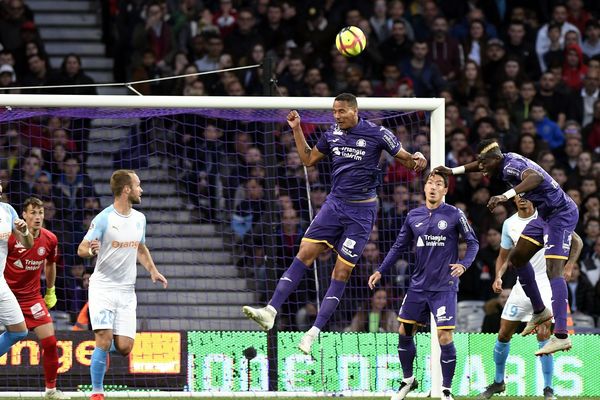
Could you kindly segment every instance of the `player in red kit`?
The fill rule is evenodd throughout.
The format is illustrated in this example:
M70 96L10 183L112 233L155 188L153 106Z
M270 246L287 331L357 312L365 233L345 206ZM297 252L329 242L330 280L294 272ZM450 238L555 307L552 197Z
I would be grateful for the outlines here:
M46 386L45 399L68 399L69 397L56 388L57 372L59 366L57 344L52 318L48 310L55 306L57 301L55 290L57 252L58 241L56 236L48 230L43 228L44 216L44 210L42 200L31 196L23 203L23 217L34 238L34 246L28 250L14 235L10 236L8 244L8 254L5 273L5 278L10 288L14 294L22 310L27 328L34 331L41 343L42 351L42 360ZM44 268L47 285L46 294L42 298L40 283L41 273Z

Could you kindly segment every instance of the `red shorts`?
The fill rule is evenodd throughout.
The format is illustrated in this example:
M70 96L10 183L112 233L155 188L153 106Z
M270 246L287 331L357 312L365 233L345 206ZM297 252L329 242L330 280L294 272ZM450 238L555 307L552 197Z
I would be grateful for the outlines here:
M16 296L24 316L26 325L28 329L33 329L37 327L48 323L52 323L53 321L45 303L43 297L23 299Z

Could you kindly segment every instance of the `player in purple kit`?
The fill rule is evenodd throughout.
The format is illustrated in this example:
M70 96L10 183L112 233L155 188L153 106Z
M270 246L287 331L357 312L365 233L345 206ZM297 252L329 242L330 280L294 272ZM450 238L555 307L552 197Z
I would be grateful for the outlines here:
M420 152L411 154L405 150L392 132L359 117L356 96L344 93L336 97L333 106L334 125L321 135L316 145L311 149L305 139L300 123L300 115L294 110L287 115L288 124L292 128L297 149L304 165L311 166L330 154L332 165L332 188L322 208L311 223L304 236L298 253L291 265L282 276L268 305L262 308L243 307L243 312L266 330L271 329L282 304L297 287L306 272L320 254L330 248L334 249L338 254L331 281L314 324L302 338L298 347L302 352L309 354L314 341L335 310L343 294L347 281L367 242L376 217L377 203L376 190L379 184L379 160L383 150L396 157L408 168L421 172L428 163Z
M454 206L444 203L443 199L448 190L448 178L444 175L432 173L428 176L424 189L426 200L425 205L409 211L398 237L380 267L369 279L369 286L372 290L382 277L397 261L403 252L410 250L414 243L416 259L408 290L404 298L399 314L400 325L398 350L404 378L397 393L392 396L392 400L403 400L408 393L419 386L413 375L413 363L416 353L414 340L415 324L424 325L429 321L430 312L435 315L439 342L441 350L442 384L442 400L452 400L451 386L456 364L456 349L453 342L453 333L455 326L457 297L459 278L472 263L479 249L479 243L463 212ZM467 243L467 250L463 260L458 260L458 253L460 234Z
M489 176L500 175L502 179L514 187L501 195L493 196L487 204L491 212L499 204L512 198L517 194L532 202L538 210L538 217L527 224L510 256L510 262L516 267L522 288L531 301L534 313L521 335L531 334L537 326L554 317L555 321L554 334L544 347L538 350L535 355L551 354L557 351L568 350L572 347L571 341L568 337L567 324L567 288L563 273L564 267L570 252L572 236L579 218L578 208L572 199L564 192L556 181L534 162L516 153L502 153L497 142L491 139L480 142L478 160L462 166L453 168L439 167L434 170L445 175L482 171ZM544 305L535 278L534 269L529 261L541 247L544 247L547 271L552 291L552 313Z

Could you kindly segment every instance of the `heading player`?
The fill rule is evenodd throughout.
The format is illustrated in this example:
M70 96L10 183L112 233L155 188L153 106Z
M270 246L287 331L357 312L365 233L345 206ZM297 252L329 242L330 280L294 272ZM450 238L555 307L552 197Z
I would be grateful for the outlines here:
M499 204L507 201L518 194L531 201L537 209L538 217L527 224L510 256L510 261L517 269L519 280L525 293L531 300L534 313L524 329L522 335L530 334L541 324L551 319L554 313L555 323L554 334L543 348L536 351L536 355L550 354L562 350L569 350L572 346L567 329L567 288L564 276L564 267L570 252L572 236L578 221L579 215L577 206L550 175L533 161L515 153L502 153L498 142L490 138L479 143L478 160L452 169L442 166L434 170L447 175L482 171L487 176L498 176L514 187L501 195L493 196L488 203L488 207L491 212ZM533 267L529 261L541 247L544 247L548 275L552 291L552 312L544 306L535 278Z
M427 178L424 189L426 201L425 205L409 211L398 237L379 268L369 278L369 286L372 290L382 277L398 260L403 252L410 250L414 243L416 259L408 290L403 300L398 319L400 321L398 350L404 378L397 393L392 396L392 400L403 400L409 392L417 388L418 384L413 375L413 364L416 353L414 340L415 324L424 325L428 323L430 313L435 314L438 338L441 350L442 386L442 400L453 400L451 392L452 381L456 365L456 349L453 342L453 332L455 328L457 297L459 278L473 262L479 249L479 243L463 212L454 206L445 203L443 199L448 190L448 177L432 173ZM467 243L467 250L463 260L458 260L458 253L460 234Z
M305 139L299 113L293 110L287 115L288 124L292 128L298 153L304 165L313 166L327 155L331 156L333 185L325 203L310 225L303 238L297 256L279 281L274 294L267 306L263 308L243 307L243 312L266 330L272 329L276 315L284 301L295 291L305 273L313 264L318 255L330 248L334 249L338 254L331 281L314 324L300 341L299 349L309 355L314 341L337 307L353 268L360 257L368 239L377 214L377 201L376 190L379 184L380 171L378 167L381 153L383 149L398 159L405 167L421 172L428 163L420 152L411 154L405 150L392 132L385 128L359 118L357 101L355 95L344 93L336 97L333 106L334 125L321 135L316 145L311 149Z
M25 323L23 314L13 293L10 289L4 277L4 273L8 251L8 243L11 233L16 235L26 249L30 249L33 245L34 239L27 227L26 222L20 219L12 206L6 203L0 203L0 323L6 327L6 331L0 335L0 356L4 355L10 348L13 344L27 336L28 331ZM0 196L2 193L2 186L0 182Z
M42 362L46 386L45 399L68 399L69 397L56 388L59 364L57 344L52 317L48 310L55 306L57 301L55 284L56 276L56 264L58 257L58 238L50 231L43 228L44 218L43 202L34 196L26 199L22 207L23 211L22 215L34 239L33 248L27 249L15 235L11 235L8 245L8 255L5 273L5 278L9 286L15 295L25 318L27 328L34 331L41 343L42 351ZM46 288L46 295L42 297L40 283L42 270L45 270Z
M140 204L143 191L137 174L131 170L117 170L111 175L110 184L114 197L114 203L105 209L93 219L91 226L78 248L78 255L83 258L98 256L94 272L90 278L89 287L89 309L92 327L95 333L96 346L92 355L90 370L92 382L92 400L104 400L103 383L108 352L119 353L124 356L128 355L132 350L136 333L136 308L137 302L134 288L137 274L136 267L138 260L149 273L153 282L162 282L165 289L168 281L157 269L153 261L149 250L145 245L146 219L142 213L132 208L132 204Z
M506 362L510 351L510 340L522 322L528 322L532 315L532 307L531 302L525 294L518 280L513 288L503 309L498 336L494 349L494 360L496 368L494 382L487 387L477 398L481 400L491 398L494 394L503 392L505 388L504 378ZM506 219L503 225L500 251L496 263L496 278L492 286L494 291L499 294L502 290L502 278L508 266L509 253L515 246L518 241L522 231L529 222L537 218L537 212L532 203L521 196L518 195L514 197L517 208L517 213ZM543 301L546 307L551 307L552 292L546 271L546 264L544 258L544 252L541 248L530 260L535 272L535 278ZM554 392L552 387L553 365L552 354L540 356L544 383L543 395L546 400L554 400ZM569 273L580 254L583 244L581 239L574 231L571 251L565 269L566 273ZM543 347L550 336L550 320L537 327L537 336L539 347Z

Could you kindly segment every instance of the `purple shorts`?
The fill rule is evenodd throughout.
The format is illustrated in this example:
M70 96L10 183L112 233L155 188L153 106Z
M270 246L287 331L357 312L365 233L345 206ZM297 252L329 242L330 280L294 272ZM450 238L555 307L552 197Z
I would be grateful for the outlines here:
M529 241L539 246L544 246L545 250L544 254L546 258L562 259L567 260L570 252L572 234L576 227L579 217L579 213L577 208L573 207L570 209L552 214L546 221L539 216L535 219L529 222L521 233L521 238Z
M373 225L376 219L377 211L377 201L360 203L344 202L329 195L322 207L311 223L302 240L317 243L325 243L331 248L335 249L341 259L348 265L353 266L357 263L370 236Z
M433 313L435 318L438 329L454 329L456 324L457 292L453 291L413 291L409 289L406 294L399 312L398 320L405 323L425 325L429 323L430 319L430 313Z

